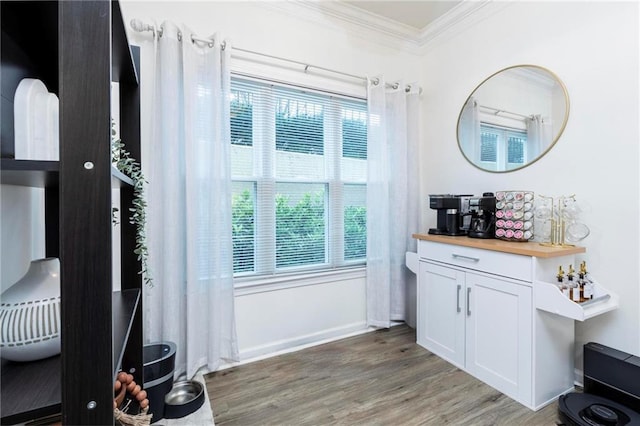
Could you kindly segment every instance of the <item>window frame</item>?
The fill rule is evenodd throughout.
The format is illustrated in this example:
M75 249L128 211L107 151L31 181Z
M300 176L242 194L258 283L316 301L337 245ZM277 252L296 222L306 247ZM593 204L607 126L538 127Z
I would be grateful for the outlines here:
M527 130L499 125L482 121L480 125L480 130L481 134L488 129L498 134L496 145L496 162L484 161L481 160L481 152L478 153L478 163L484 168L491 170L497 170L503 167L501 170L510 170L521 167L525 164L527 164L528 159ZM523 145L523 163L508 163L508 145L510 136L525 137L525 142Z
M348 271L365 267L367 258L345 260L344 240L345 236L345 219L344 186L351 184L364 185L366 190L366 173L363 181L341 180L341 172L343 156L342 136L343 112L347 100L361 103L366 118L366 100L355 96L343 95L262 78L231 74L231 90L243 90L233 83L241 80L261 84L270 87L260 96L252 99L257 107L252 114L252 129L266 129L273 134L266 135L253 131L252 140L253 155L259 164L254 163L254 167L259 168L263 173L254 173L252 177L232 176L232 182L250 182L255 189L254 200L254 271L234 272L234 280L240 286L251 286L266 282L274 282L287 281L288 277L312 277L343 270ZM323 117L325 179L302 179L280 178L275 174L278 148L276 146L276 102L278 91L285 92L289 89L315 92L325 98ZM325 263L306 265L278 268L276 264L276 227L275 196L278 183L305 183L325 185ZM263 211L258 208L270 202L270 209Z

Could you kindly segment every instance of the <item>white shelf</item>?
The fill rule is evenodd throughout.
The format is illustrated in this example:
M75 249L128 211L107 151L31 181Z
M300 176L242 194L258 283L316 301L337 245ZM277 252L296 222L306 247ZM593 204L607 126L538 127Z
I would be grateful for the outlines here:
M542 281L536 281L534 285L534 303L536 308L542 310L579 321L583 321L594 317L618 308L619 304L619 298L617 294L611 292L594 281L594 298L590 301L582 303L577 303L571 300L561 292L559 288L554 284Z

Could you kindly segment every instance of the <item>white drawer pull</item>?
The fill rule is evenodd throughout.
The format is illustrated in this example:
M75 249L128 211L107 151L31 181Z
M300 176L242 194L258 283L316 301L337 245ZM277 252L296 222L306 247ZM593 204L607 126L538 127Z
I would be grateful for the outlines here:
M481 258L466 256L453 253L452 256L453 258L457 259L466 260L474 262L479 262Z

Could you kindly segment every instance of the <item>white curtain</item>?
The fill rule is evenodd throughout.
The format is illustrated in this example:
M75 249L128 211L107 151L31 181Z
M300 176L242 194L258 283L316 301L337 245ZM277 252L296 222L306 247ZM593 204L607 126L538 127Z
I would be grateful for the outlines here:
M527 119L527 136L528 158L529 160L533 160L546 150L549 146L552 140L552 127L550 124L548 119L543 119L541 115L535 115Z
M466 156L475 163L481 161L480 156L481 136L479 112L478 104L474 97L470 97L464 106L460 116L458 127L458 131L459 141L461 149Z
M155 286L145 289L144 309L145 341L152 342L168 340L176 343L176 374L192 377L202 366L214 371L222 360L238 360L238 355L234 316L231 221L231 188L229 150L229 48L222 50L218 41L210 45L191 41L191 30L164 22L162 35L155 45L155 81L153 101L152 139L144 142L143 149L148 150L145 172L147 179L149 264Z
M369 81L368 90L368 135L367 156L368 164L367 175L367 325L378 327L389 327L392 321L404 321L407 316L406 298L408 286L413 285L412 274L405 266L405 252L416 251L416 241L410 236L418 230L419 195L418 190L419 175L418 162L419 95L414 87L407 92L404 84L397 84L395 89L387 89L383 77Z

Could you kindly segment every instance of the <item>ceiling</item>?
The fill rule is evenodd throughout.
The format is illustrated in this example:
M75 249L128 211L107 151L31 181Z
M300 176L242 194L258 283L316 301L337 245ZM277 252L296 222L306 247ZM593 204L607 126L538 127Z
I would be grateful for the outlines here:
M375 1L353 0L345 0L342 2L361 9L367 12L375 14L387 19L412 27L418 30L422 30L439 17L443 15L457 5L463 1L451 0L423 0L403 1L383 0Z

